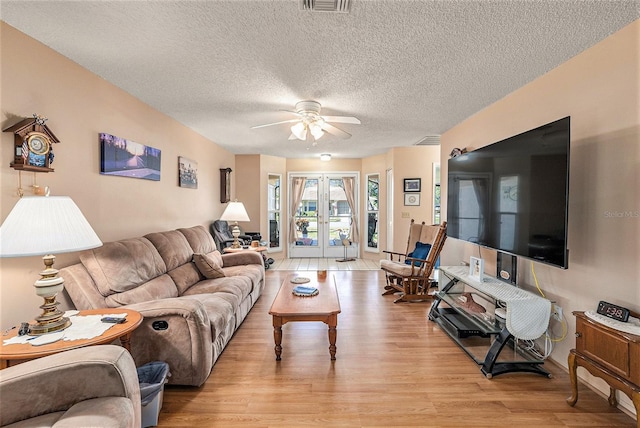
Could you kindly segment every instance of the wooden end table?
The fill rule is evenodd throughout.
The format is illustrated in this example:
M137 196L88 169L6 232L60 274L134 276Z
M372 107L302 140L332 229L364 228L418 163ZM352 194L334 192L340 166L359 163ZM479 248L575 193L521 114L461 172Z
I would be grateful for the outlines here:
M332 281L326 279L319 281L315 278L310 276L310 282L302 284L291 283L291 278L305 275L291 274L285 278L273 303L269 312L273 319L275 347L276 360L281 361L282 345L282 326L289 322L300 321L321 321L328 325L329 347L331 359L335 361L338 315L341 311L338 295L335 283L335 276ZM302 297L294 295L291 290L298 285L316 287L320 291L317 295L309 297Z
M105 309L82 310L75 316L99 315L127 313L126 322L119 324L114 324L106 331L103 334L90 339L66 340L62 340L52 343L38 346L34 346L30 344L16 344L4 345L4 340L11 338L17 335L18 329L14 328L11 332L4 336L0 337L0 369L4 369L10 365L10 361L34 359L73 349L91 345L108 344L119 338L123 347L130 351L130 343L131 333L142 323L143 317L139 312L127 309L115 308Z
M263 252L267 250L267 246L263 246L253 247L249 246L246 248L242 248L244 247L237 248L227 247L223 248L223 253L233 253L245 251L254 251L262 253Z

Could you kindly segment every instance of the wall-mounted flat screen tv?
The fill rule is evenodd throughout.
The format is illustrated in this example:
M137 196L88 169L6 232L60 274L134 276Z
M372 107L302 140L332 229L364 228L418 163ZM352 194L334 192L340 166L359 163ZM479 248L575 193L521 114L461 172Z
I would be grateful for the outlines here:
M568 268L568 249L567 244L568 222L569 166L570 138L570 116L452 158L448 160L447 231L448 236L562 268Z

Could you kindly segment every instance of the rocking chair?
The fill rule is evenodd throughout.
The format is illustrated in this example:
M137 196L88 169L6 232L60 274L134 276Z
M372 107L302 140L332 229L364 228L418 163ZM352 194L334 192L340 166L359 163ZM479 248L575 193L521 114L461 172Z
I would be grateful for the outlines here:
M446 238L446 221L439 225L427 225L423 222L417 225L412 218L410 226L406 252L404 254L391 251L382 251L389 254L389 259L380 260L380 266L386 275L386 283L384 295L393 294L399 292L403 293L393 303L430 300L429 288L436 283L430 277L435 267Z

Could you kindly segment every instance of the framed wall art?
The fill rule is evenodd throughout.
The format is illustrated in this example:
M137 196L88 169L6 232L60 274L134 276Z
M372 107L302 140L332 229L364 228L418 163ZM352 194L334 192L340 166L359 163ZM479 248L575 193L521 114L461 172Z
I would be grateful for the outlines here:
M121 176L156 181L160 181L161 163L161 150L106 133L100 133L99 136L101 147L100 174L107 175Z
M407 206L419 206L420 204L420 194L412 193L405 193L404 196L404 205Z
M419 178L405 178L404 181L404 192L420 192L421 190L421 179Z
M178 156L178 168L179 174L178 178L179 186L188 188L197 189L198 185L198 180L197 176L198 170L198 166L197 162L181 156Z

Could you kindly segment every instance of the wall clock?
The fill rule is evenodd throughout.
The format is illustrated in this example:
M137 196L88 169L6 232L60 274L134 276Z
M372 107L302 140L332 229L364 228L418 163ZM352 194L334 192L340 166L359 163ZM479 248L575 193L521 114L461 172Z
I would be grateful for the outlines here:
M226 203L230 201L231 185L230 175L233 169L230 168L220 168L220 203Z
M34 118L25 119L10 127L2 131L14 133L14 161L9 164L13 169L39 172L53 172L54 170L50 166L54 159L53 152L53 144L61 142L57 138L45 124L46 119L34 114Z

